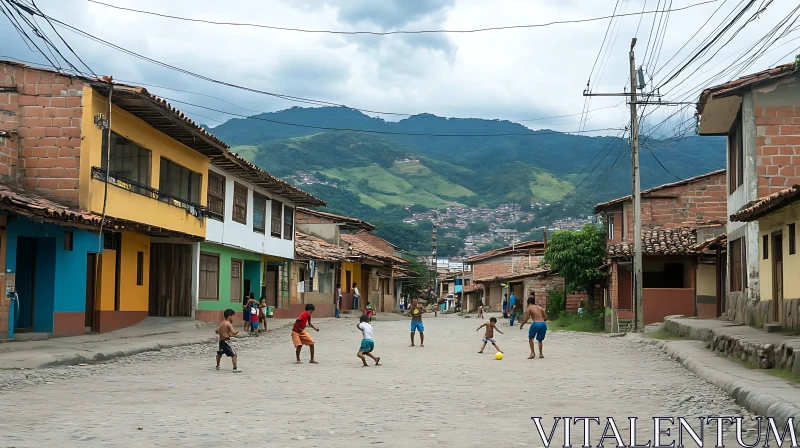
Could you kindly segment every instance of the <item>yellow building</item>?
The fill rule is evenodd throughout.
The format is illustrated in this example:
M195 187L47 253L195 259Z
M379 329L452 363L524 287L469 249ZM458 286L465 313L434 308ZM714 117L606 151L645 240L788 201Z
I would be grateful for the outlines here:
M800 187L795 186L770 195L757 201L748 207L731 216L731 221L744 222L757 222L759 230L759 249L760 305L764 310L763 315L768 316L769 322L756 322L756 324L774 323L788 329L800 329L800 278L796 275L800 270L800 255L797 251L797 242L796 227L800 219Z
M145 89L101 82L87 82L83 89L79 181L79 207L106 218L110 225L104 234L94 297L87 297L87 309L94 309L93 328L98 331L108 331L134 324L149 316L193 316L192 295L196 253L205 235L205 209L207 198L208 169L210 160L226 161L226 146L162 100L148 93Z

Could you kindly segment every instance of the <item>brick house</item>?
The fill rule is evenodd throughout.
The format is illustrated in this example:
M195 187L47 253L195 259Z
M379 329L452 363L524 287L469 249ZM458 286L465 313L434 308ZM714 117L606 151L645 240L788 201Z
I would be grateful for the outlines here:
M547 290L563 290L563 277L541 265L546 248L546 242L532 240L478 254L465 259L464 263L470 266L473 284L482 286L482 289L475 289L471 291L481 291L485 307L492 311L501 311L503 299L507 295L514 294L518 301L524 301L531 292L535 292L538 305L546 306Z
M800 183L800 74L795 63L791 63L742 77L727 83L707 88L702 92L697 107L700 135L727 136L727 215L734 215L757 201ZM727 249L728 265L725 289L726 302L725 313L726 317L737 322L758 325L779 319L772 307L772 297L762 295L761 274L762 254L759 244L761 236L758 219L731 219L727 225Z
M0 183L8 186L33 207L49 207L66 216L84 216L82 224L41 219L37 214L6 210L7 225L0 227L0 256L4 261L3 281L15 282L21 312L14 326L21 331L43 332L58 336L82 334L87 330L102 332L133 325L150 316L169 317L175 316L196 317L200 276L200 242L206 238L209 194L209 165L215 165L262 189L266 197L275 194L286 199L288 206L324 206L324 202L273 177L229 152L228 146L167 103L144 88L67 74L8 61L0 61ZM283 213L283 225L292 228L293 213ZM287 256L294 257L293 241L288 241ZM210 284L218 285L218 274Z
M724 231L726 219L725 169L653 188L641 192L643 271L643 319L645 324L662 321L665 316L675 314L697 316L697 305L716 300L709 291L698 295L697 284L700 276L704 285L716 270L706 267L711 260L702 260L694 247L699 239L703 241ZM611 312L613 325L624 329L636 318L633 297L632 266L633 242L633 210L631 197L627 196L596 205L594 211L605 219L607 233L608 275L604 306Z

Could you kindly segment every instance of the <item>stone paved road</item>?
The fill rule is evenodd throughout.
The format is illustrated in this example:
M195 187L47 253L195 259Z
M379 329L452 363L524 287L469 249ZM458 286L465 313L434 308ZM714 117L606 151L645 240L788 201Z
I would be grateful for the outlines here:
M237 342L243 373L233 374L226 358L221 372L213 369L215 346L191 346L138 355L105 364L82 367L64 367L35 371L0 371L0 446L32 447L69 446L94 447L241 446L310 447L378 446L397 447L543 446L529 418L543 415L549 423L554 416L615 416L627 443L627 416L642 416L645 440L652 437L652 416L750 415L719 390L691 374L654 347L626 339L564 332L548 332L544 359L527 360L527 341L521 330L500 326L507 333L496 337L507 358L496 362L491 349L479 356L480 337L477 320L443 316L426 319L426 347L408 348L408 321L375 321L376 350L384 366L363 368L355 355L361 338L354 319L320 319L321 333L312 332L320 365L295 365L288 329ZM575 429L573 446L581 444Z

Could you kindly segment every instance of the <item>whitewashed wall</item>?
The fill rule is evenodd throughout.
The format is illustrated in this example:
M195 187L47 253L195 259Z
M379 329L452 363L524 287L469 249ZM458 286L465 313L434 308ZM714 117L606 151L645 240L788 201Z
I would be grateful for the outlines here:
M253 190L269 199L275 199L290 207L294 210L294 204L283 198L266 192L214 166L209 166L210 171L226 177L225 198L225 211L224 222L210 218L206 219L207 226L206 241L231 246L258 253L292 259L294 258L294 241L270 236L272 202L267 200L265 233L253 232ZM248 191L247 217L245 225L232 220L234 186L234 182L247 187ZM280 228L283 233L283 220Z

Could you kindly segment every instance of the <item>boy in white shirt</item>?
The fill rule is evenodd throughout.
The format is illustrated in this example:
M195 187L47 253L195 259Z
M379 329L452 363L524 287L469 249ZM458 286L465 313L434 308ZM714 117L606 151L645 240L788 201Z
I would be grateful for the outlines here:
M368 365L365 359L365 355L375 360L375 365L378 366L380 361L380 357L376 357L371 353L374 349L373 328L369 322L370 318L365 314L360 317L360 323L356 325L358 329L362 331L363 338L357 355L362 361L365 367Z

